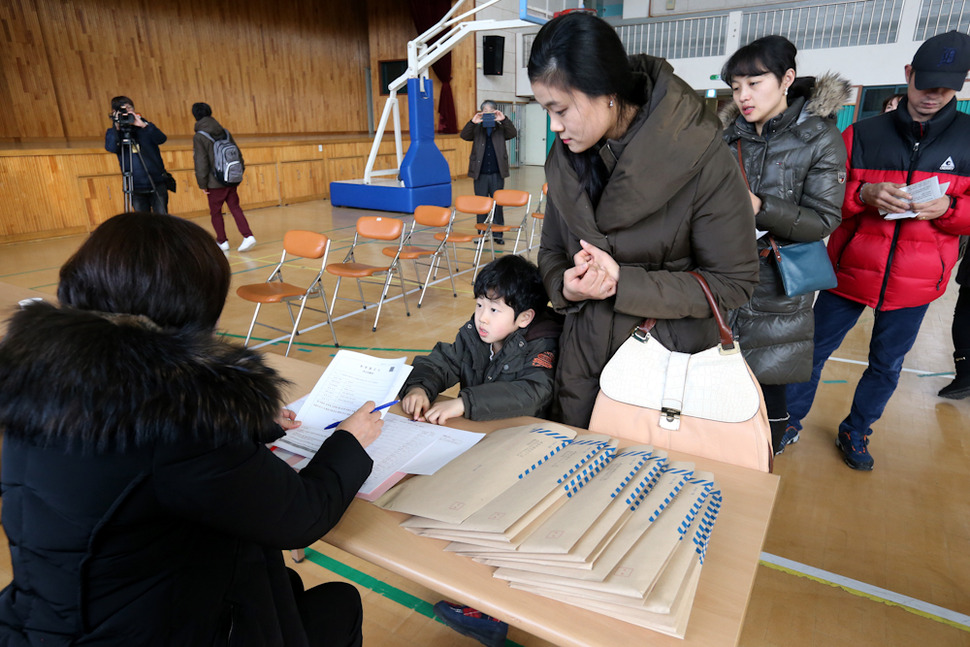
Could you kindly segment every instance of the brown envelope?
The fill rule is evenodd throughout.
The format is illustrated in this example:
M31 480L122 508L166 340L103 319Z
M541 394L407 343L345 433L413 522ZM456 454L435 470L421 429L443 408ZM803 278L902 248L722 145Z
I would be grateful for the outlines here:
M466 519L566 446L576 436L576 432L567 427L553 423L541 423L499 430L489 434L469 450L430 476L416 476L398 485L374 502L382 508L456 524Z

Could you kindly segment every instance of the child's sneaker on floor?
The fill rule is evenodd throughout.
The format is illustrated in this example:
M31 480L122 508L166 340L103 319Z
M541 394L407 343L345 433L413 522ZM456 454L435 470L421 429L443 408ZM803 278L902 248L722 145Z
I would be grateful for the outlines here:
M500 647L504 644L508 629L508 624L472 608L444 601L440 601L434 605L435 615L445 624L459 633L473 638L490 647Z

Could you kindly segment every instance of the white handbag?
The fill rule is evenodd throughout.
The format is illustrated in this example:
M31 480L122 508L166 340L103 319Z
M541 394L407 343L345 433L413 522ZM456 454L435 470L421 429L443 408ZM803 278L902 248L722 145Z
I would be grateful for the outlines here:
M593 411L589 429L653 445L770 472L772 454L769 426L760 387L745 361L703 277L694 272L689 272L699 281L710 304L720 332L720 344L698 353L683 353L669 350L649 333L656 320L645 320L621 346L605 366L600 377L600 390Z

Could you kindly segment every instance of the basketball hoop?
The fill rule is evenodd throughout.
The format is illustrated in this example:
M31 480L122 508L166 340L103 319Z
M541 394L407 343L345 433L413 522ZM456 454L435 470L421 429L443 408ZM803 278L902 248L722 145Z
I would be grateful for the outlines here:
M580 8L571 8L556 12L552 16L557 17L564 15L572 13L588 13L596 16L596 9L592 8L578 7Z

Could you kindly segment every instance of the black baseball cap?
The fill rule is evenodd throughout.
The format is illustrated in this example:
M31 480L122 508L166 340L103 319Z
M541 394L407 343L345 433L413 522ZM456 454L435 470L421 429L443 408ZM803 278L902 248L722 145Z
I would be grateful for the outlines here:
M970 65L970 36L954 30L928 38L919 48L912 61L912 67L915 74L914 84L918 90L943 87L959 91L963 87Z

